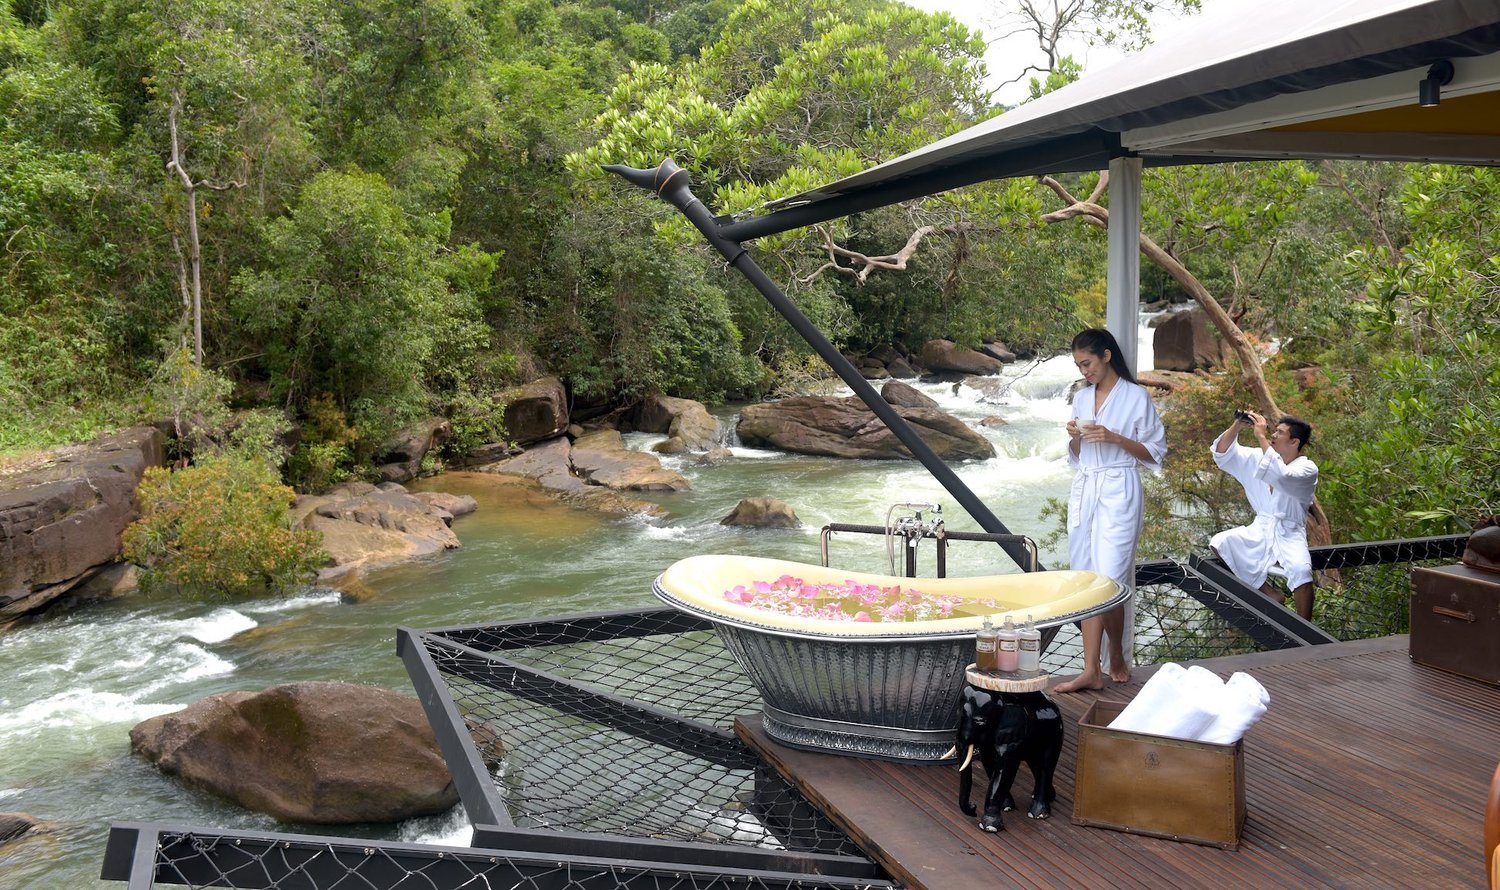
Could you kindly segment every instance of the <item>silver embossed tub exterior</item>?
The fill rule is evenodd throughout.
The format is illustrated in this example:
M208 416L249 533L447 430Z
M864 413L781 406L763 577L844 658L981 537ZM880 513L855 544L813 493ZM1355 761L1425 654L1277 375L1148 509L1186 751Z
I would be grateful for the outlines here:
M1053 576L1040 585L1036 576L1010 575L963 579L906 579L857 573L774 559L707 555L680 560L655 580L654 593L669 605L709 620L762 695L764 728L773 739L793 747L916 762L937 761L954 744L958 702L966 668L973 660L975 633L982 619L976 616L919 622L861 623L799 619L764 613L724 599L723 592L734 586L791 574L813 583L857 582L916 585L925 592L989 597L1017 607L997 614L1022 620L1031 613L1043 628L1095 614L1121 602L1126 595L1113 581L1087 572L1038 573ZM1022 597L1007 596L1011 587L1021 589ZM1048 595L1066 589L1065 596Z

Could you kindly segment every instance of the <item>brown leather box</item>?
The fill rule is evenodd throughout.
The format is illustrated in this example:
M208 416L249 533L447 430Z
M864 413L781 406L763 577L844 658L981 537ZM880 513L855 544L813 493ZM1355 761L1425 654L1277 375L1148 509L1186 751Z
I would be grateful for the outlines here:
M1410 604L1410 658L1419 663L1493 684L1500 684L1500 574L1479 571L1460 564L1440 567L1413 569Z
M1126 702L1097 700L1079 720L1076 777L1072 819L1074 823L1237 850L1246 812L1244 786L1243 739L1230 746L1107 729L1108 724L1125 708Z

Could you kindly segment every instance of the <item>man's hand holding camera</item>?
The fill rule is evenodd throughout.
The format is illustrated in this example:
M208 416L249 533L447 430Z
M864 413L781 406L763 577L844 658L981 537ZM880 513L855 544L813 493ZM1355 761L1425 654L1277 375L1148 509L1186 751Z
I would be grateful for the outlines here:
M1236 435L1240 427L1252 427L1262 450L1270 446L1267 429L1268 425L1265 417L1258 413L1236 408L1232 428Z
M1300 417L1283 415L1273 429L1262 414L1237 408L1231 424L1218 436L1212 448L1216 465L1240 482L1257 517L1254 523L1215 534L1209 543L1238 578L1280 603L1285 597L1268 579L1269 574L1283 577L1292 593L1298 614L1311 621L1314 598L1314 586L1305 523L1318 479L1318 466L1301 453L1311 436L1312 426ZM1241 429L1251 426L1259 443L1259 453L1236 442Z

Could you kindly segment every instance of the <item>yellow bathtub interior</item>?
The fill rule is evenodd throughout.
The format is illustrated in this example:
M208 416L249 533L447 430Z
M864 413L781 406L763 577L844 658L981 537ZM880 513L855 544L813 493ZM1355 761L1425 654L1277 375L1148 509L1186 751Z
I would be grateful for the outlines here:
M757 581L772 581L786 574L814 584L836 584L844 582L912 587L929 594L994 601L999 607L988 612L997 626L1008 616L1018 625L1032 617L1040 628L1058 625L1099 612L1123 600L1124 593L1113 579L1091 572L1066 570L954 578L910 578L858 572L780 559L737 555L705 554L678 560L657 578L657 593L664 599L695 614L717 616L733 623L805 633L823 633L843 637L933 634L976 630L982 625L983 613L925 621L860 622L811 619L771 613L725 599L725 591Z

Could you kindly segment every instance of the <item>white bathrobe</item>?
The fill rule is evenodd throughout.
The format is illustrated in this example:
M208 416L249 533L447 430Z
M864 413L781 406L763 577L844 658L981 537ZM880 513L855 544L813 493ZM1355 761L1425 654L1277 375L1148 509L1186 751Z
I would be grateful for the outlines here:
M1233 443L1224 454L1210 446L1215 462L1243 485L1249 503L1256 515L1251 524L1221 532L1212 537L1211 543L1235 576L1252 588L1261 588L1269 574L1280 575L1292 589L1312 581L1312 570L1306 535L1306 522L1318 478L1318 468L1313 461L1301 454L1288 464L1272 449L1262 450Z
M1138 467L1142 463L1118 445L1082 442L1076 458L1068 448L1068 464L1077 470L1071 489L1068 508L1069 554L1070 568L1105 574L1133 591L1136 547L1143 520L1144 496ZM1081 425L1091 420L1144 446L1153 459L1147 466L1156 470L1167 452L1165 431L1150 396L1142 386L1120 378L1113 387L1095 419L1094 415L1095 388L1087 385L1074 396L1072 417ZM1133 599L1127 603L1124 647L1128 658L1132 657Z

